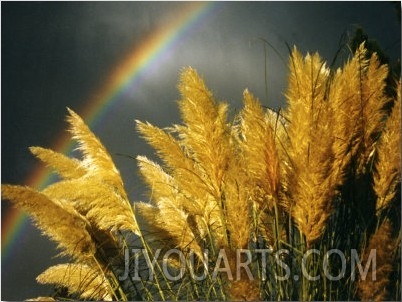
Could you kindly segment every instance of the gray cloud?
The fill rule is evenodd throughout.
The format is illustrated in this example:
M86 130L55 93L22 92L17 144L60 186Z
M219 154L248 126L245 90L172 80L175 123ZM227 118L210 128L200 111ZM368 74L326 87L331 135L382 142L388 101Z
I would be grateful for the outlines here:
M139 85L125 98L119 99L94 129L114 158L121 172L132 200L145 199L143 186L138 178L135 161L117 154L121 153L133 156L152 152L134 131L134 119L147 120L159 126L180 122L175 102L179 96L176 88L179 71L184 66L190 65L198 69L218 98L229 102L236 108L240 108L243 89L248 88L267 105L276 107L284 104L283 92L286 86L286 66L272 49L268 49L268 100L265 95L264 60L263 44L257 38L267 39L286 60L288 53L285 43L294 44L303 51L318 51L329 61L336 53L341 35L356 24L362 25L371 38L377 39L393 58L400 57L400 27L393 7L383 2L301 2L222 2L218 11L172 48L169 59L161 62L157 69L146 74ZM36 162L26 149L32 145L50 146L65 128L66 105L79 111L95 91L99 90L113 69L130 49L140 45L143 39L175 17L182 3L160 2L56 2L32 3L2 2L2 182L23 183L31 172ZM51 262L50 257L56 254L54 247L30 227L25 230L29 237L20 237L6 265L2 265L2 300L18 300L47 293L43 287L37 286L32 275L36 275ZM2 219L7 213L7 207L2 204Z

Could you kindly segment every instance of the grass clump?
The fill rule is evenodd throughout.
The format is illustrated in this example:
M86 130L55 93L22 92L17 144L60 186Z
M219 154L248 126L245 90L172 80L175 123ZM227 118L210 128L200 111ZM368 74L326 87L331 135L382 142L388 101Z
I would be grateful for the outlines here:
M179 88L182 98L178 103L183 123L162 130L147 122L136 122L138 132L155 150L160 160L159 164L143 156L137 156L139 170L149 189L150 203L131 202L128 198L120 175L107 151L77 114L69 110L68 120L73 139L77 140L82 154L82 159L73 159L46 149L34 147L30 150L46 164L58 172L62 180L38 192L31 188L2 184L2 196L28 212L45 234L58 243L64 255L70 256L72 262L51 267L38 277L38 282L56 284L59 290L51 297L58 299L131 300L311 300L400 299L400 187L401 181L400 118L400 83L394 99L385 94L387 65L381 65L376 54L370 56L362 43L346 64L338 70L331 71L317 54L302 56L295 47L289 59L289 85L286 92L287 106L281 113L265 109L247 89L244 93L244 107L231 122L228 117L228 105L217 101L194 69L186 67L180 75ZM385 110L391 105L391 114Z

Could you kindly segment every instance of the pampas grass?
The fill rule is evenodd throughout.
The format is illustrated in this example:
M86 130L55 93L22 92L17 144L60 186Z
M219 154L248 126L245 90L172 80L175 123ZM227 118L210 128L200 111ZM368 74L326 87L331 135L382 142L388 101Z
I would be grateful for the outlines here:
M94 255L96 251L96 247L90 235L90 225L86 218L78 213L72 206L55 199L51 199L47 196L28 187L6 185L2 185L2 198L10 200L18 207L28 212L43 233L59 244L58 247L63 250L63 253L77 259L84 259L89 258Z
M39 283L50 283L61 289L50 298L94 299L99 300L315 300L400 299L400 202L400 85L395 99L390 99L385 92L388 67L380 64L376 54L369 54L362 43L341 69L331 70L317 53L303 55L294 47L289 60L289 85L286 92L287 106L280 112L264 108L256 97L246 89L243 94L244 106L232 120L228 115L228 104L217 101L199 74L192 68L182 69L178 86L182 98L177 102L183 123L162 129L147 122L136 121L137 132L154 148L159 160L153 161L144 156L137 156L139 172L148 188L148 202L133 202L128 199L120 174L106 149L75 112L68 109L68 120L72 137L77 143L82 158L72 158L44 148L32 147L31 152L61 176L60 180L39 192L34 189L20 186L2 185L2 197L28 212L42 231L58 244L63 254L71 257L72 263L51 267L38 277ZM372 248L377 250L377 281L355 278L355 257L365 263ZM337 250L351 266L346 266L337 258L330 255ZM240 261L250 269L236 267ZM170 251L173 256L165 260L164 254ZM388 115L385 107L390 105L394 107Z
M70 294L77 293L79 294L79 298L84 299L90 299L107 301L111 301L113 299L110 295L111 290L107 281L104 277L102 273L88 266L80 264L58 264L60 265L53 266L49 268L37 277L37 282L44 284L57 284L67 286Z
M401 128L401 102L396 102L393 107L392 111L385 124L385 127L378 143L377 152L378 159L375 166L376 172L374 175L374 189L378 197L376 207L377 211L387 207L390 201L393 200L397 191L397 186L400 182L401 160L401 142L400 138ZM398 95L398 99L400 99L400 92L401 88L399 83L397 91Z
M80 178L86 174L86 170L80 165L80 161L74 158L70 158L62 154L55 152L52 150L39 147L30 147L31 154L32 153L49 167L55 170L61 177L65 179L69 179Z
M333 155L332 116L332 111L325 97L326 81L328 81L329 71L325 66L318 54L303 57L295 48L290 59L290 73L289 86L287 94L288 106L285 115L290 122L287 128L289 140L287 147L289 165L286 166L286 177L287 187L291 188L287 205L287 210L294 219L309 245L320 237L325 228L326 221L333 211L332 201L335 194L335 188L337 176L337 172L333 164Z
M398 241L392 236L392 227L388 221L385 221L370 239L367 247L364 253L366 260L370 252L374 250L376 254L376 267L371 267L366 277L368 280L359 280L357 289L363 301L382 301L390 299L388 291L388 287L391 282L390 275L394 264L392 260L397 249ZM375 273L375 281L367 277Z

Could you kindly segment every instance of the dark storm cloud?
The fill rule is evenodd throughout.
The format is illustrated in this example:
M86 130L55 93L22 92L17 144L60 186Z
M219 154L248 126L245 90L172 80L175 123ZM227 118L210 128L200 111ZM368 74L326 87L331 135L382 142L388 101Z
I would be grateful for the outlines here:
M400 26L393 6L387 3L351 2L228 2L219 4L219 9L188 35L174 45L167 60L161 60L157 70L145 74L140 85L125 98L119 99L94 129L112 155L122 173L128 193L133 200L147 199L137 174L135 160L117 154L134 156L151 152L134 130L134 119L147 120L159 126L166 126L180 121L175 101L179 96L176 89L178 73L183 66L190 65L198 69L218 98L230 102L234 111L240 107L243 89L248 88L267 105L277 107L284 104L283 92L286 86L286 64L268 47L268 99L265 95L264 50L260 37L270 42L286 61L288 53L286 44L295 45L303 51L319 51L325 59L332 60L339 47L341 37L348 29L351 33L355 25L361 25L372 39L376 39L392 58L400 57ZM26 148L33 145L50 147L66 126L64 119L67 106L79 111L95 92L100 89L114 68L130 50L138 45L158 28L168 23L180 10L182 3L176 2L2 2L2 182L24 183L36 163ZM2 267L2 300L17 300L48 293L36 285L34 277L49 265L50 258L57 253L47 240L39 237L38 232L29 227L18 243L7 264ZM7 214L2 203L2 218Z

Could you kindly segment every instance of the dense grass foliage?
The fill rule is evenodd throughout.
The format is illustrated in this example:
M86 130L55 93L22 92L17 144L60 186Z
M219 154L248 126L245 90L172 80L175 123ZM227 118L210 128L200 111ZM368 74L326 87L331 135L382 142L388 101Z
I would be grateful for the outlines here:
M363 42L340 70L330 70L317 53L304 56L294 47L289 59L289 84L286 92L287 106L280 112L264 108L248 90L244 90L244 107L232 120L228 118L228 104L217 101L195 69L185 68L180 75L179 88L182 97L178 104L183 122L162 130L147 122L136 121L138 132L155 150L160 162L153 161L143 156L137 156L139 170L149 190L149 202L133 202L128 199L121 177L106 149L77 114L69 110L68 119L72 136L82 152L82 158L70 158L50 150L37 147L31 148L31 152L60 175L60 180L39 192L32 188L14 185L2 185L2 197L28 212L41 230L59 244L62 254L70 256L72 262L51 267L36 278L38 282L56 284L55 299L134 300L312 300L401 299L400 279L401 118L400 83L393 94L385 93L389 67L380 64L376 54L368 55Z

